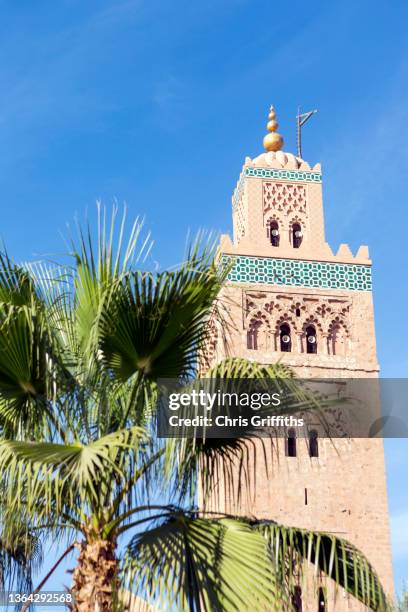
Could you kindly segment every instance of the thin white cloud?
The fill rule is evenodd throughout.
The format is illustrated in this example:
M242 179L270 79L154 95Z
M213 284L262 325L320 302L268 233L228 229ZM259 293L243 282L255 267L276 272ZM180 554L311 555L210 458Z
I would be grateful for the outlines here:
M170 132L176 131L182 124L185 116L189 109L188 104L189 97L183 82L178 78L170 74L160 80L157 80L153 87L152 101L156 108L157 114L157 121L160 128Z
M103 97L89 86L89 71L104 63L109 58L118 31L122 25L127 27L131 23L136 23L144 5L143 0L124 0L110 5L79 20L75 24L47 30L43 36L39 33L31 36L26 31L26 40L22 40L22 34L13 32L2 40L3 52L14 60L12 64L3 63L0 67L0 89L3 93L0 100L0 156L3 173L6 166L17 162L35 151L40 153L61 126L74 129L79 120L91 130L100 132L101 126L99 118L103 113L117 110L118 97L109 95L109 90Z
M336 231L338 235L344 234L344 230L352 226L360 216L366 213L372 216L380 202L383 206L390 196L390 190L393 186L392 176L400 172L405 175L408 162L408 150L406 146L408 135L408 109L406 104L408 64L405 59L394 69L394 74L387 83L383 84L376 99L367 101L366 113L360 114L360 120L349 122L344 116L342 123L334 127L327 150L322 150L322 156L330 165L330 182L329 189L330 197L343 202L348 212L339 218L337 206L331 209L336 217ZM337 190L330 193L330 185L338 185ZM328 219L330 224L330 209L327 209Z

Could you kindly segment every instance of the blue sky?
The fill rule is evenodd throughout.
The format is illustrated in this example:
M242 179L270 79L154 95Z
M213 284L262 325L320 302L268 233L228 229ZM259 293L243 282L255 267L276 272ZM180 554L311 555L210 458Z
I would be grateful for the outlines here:
M361 243L368 244L374 261L375 304L379 356L383 376L406 377L408 360L405 335L407 250L408 74L407 3L399 0L388 3L353 1L272 3L265 0L205 0L199 3L183 1L114 0L0 1L0 181L1 213L0 233L13 257L22 260L60 253L66 249L60 236L76 215L93 214L95 201L126 203L132 215L144 215L155 240L154 259L163 267L179 261L188 229L206 228L224 232L231 230L230 198L246 154L253 157L261 152L268 105L275 104L286 150L295 151L295 114L299 103L306 110L317 107L319 112L304 129L304 157L312 163L323 162L326 233L332 248L346 241L354 253ZM396 585L408 576L408 491L405 482L408 441L386 440L386 451L390 508L393 532Z

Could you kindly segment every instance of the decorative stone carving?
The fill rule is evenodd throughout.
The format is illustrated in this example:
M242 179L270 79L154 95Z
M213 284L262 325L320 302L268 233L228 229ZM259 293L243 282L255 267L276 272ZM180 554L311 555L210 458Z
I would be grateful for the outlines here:
M302 352L303 341L306 336L306 330L310 325L315 328L320 346L323 354L346 354L350 343L350 331L349 320L352 302L348 297L335 299L330 297L310 296L304 296L297 294L266 292L245 292L244 303L244 328L248 330L256 330L259 337L257 348L276 346L275 341L281 326L286 323L299 338L298 349Z
M276 183L263 181L263 207L264 213L271 211L282 213L286 216L294 214L302 215L306 215L306 187L301 184Z
M210 368L216 362L218 341L219 341L218 324L217 318L214 316L212 316L209 321L207 325L207 331L205 344L200 353L200 372L204 372Z
M235 237L238 242L245 234L246 222L245 214L243 198L241 193L241 197L238 201L236 206L236 210L234 218L235 226Z

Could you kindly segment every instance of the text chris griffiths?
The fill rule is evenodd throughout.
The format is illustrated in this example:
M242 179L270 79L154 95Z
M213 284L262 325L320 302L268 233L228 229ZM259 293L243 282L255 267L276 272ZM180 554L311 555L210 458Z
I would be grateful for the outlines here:
M178 415L171 415L168 420L171 427L213 427L214 425L217 427L259 427L263 428L278 427L303 427L305 419L292 416L274 415L264 417L258 414L248 418L240 416L236 417L232 417L225 415L219 415L214 418L207 416L196 416L191 418L181 417Z

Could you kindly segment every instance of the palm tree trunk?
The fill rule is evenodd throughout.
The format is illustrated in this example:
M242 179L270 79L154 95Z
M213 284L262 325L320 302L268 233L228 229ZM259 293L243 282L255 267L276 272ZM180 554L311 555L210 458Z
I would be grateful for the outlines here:
M72 608L73 612L111 612L115 609L114 605L118 590L118 561L116 555L116 541L97 539L90 541L84 541L78 545L80 552L77 565L73 573L72 593L74 600Z

